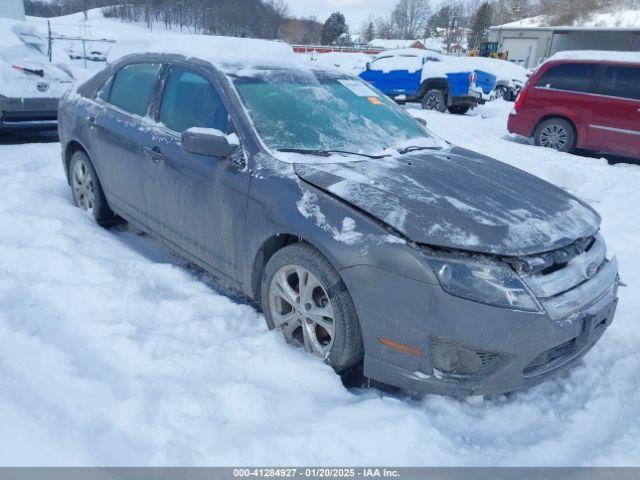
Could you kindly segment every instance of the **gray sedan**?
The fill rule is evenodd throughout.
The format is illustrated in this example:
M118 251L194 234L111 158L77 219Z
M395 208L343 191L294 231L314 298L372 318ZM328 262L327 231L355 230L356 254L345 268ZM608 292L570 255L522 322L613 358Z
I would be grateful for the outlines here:
M173 52L124 56L62 99L58 113L63 162L75 203L92 214L101 226L125 220L161 239L177 252L243 292L262 307L268 327L280 331L288 341L325 361L341 374L363 364L366 377L416 393L493 394L530 387L574 365L597 342L613 319L617 301L618 276L616 259L608 259L597 213L576 197L516 168L434 138L427 129L378 92L358 79L333 71L264 61L240 66L177 50ZM211 53L216 51L215 38L209 40Z

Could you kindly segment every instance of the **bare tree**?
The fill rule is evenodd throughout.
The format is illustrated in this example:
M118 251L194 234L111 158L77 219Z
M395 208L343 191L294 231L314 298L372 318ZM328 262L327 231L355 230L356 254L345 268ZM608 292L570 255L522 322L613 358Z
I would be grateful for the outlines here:
M391 15L391 22L397 35L403 39L415 39L422 35L425 29L428 20L431 14L430 4L428 0L399 0Z

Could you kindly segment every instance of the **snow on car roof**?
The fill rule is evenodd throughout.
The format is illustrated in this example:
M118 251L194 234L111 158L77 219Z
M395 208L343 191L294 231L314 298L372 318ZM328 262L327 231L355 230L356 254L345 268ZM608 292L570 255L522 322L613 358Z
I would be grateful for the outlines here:
M380 58L394 56L407 56L416 57L420 58L425 57L441 58L442 56L436 52L423 49L411 48L401 49L387 50L380 53L375 58Z
M34 27L31 26L24 22L4 18L0 18L0 50L19 49L25 49L25 44L21 37L22 36L31 36L38 39L43 40L41 36Z
M271 66L294 65L300 67L305 64L293 51L292 47L282 42L277 41L217 36L176 34L167 33L165 34L145 34L122 37L112 48L108 57L108 62L112 63L116 60L130 54L150 53L183 55L188 58L197 58L216 65L237 66L241 68L245 66Z
M640 52L601 51L592 51L585 50L581 51L570 51L558 52L548 59L548 61L570 60L585 61L608 61L640 64Z

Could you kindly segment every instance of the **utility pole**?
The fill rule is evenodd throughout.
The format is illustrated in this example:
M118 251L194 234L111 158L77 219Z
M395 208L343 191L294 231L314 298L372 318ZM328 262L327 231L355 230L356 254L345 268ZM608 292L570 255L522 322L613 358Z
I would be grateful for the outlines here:
M48 32L48 54L49 62L52 62L52 39L51 24L49 19L47 20Z

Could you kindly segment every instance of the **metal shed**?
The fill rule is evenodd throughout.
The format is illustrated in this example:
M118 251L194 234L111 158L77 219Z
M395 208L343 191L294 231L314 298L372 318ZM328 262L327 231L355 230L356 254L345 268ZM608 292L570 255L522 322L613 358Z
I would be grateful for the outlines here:
M0 18L9 18L24 21L25 19L25 12L23 0L0 0Z
M598 28L576 27L521 27L509 25L505 26L491 27L488 40L499 43L499 51L508 52L508 60L528 68L535 67L544 60L557 52L571 50L640 51L640 28Z

